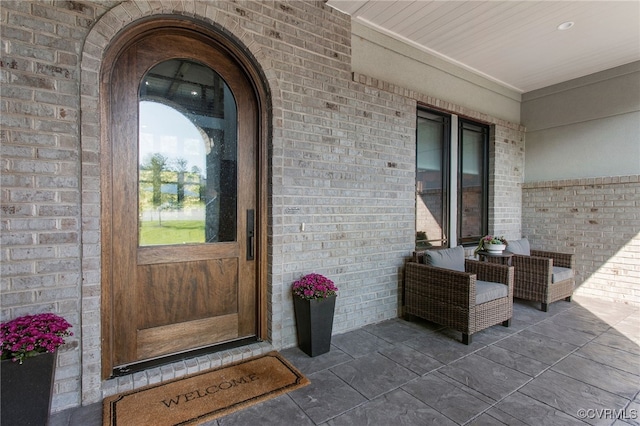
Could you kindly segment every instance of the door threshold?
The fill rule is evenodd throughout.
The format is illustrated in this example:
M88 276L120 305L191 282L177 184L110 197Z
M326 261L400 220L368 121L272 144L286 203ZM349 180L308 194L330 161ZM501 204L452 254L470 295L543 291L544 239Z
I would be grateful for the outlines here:
M152 359L124 365L114 368L109 379L128 375L149 369L204 355L215 353L251 344L262 341L254 336L224 343L200 348L171 355L164 356Z

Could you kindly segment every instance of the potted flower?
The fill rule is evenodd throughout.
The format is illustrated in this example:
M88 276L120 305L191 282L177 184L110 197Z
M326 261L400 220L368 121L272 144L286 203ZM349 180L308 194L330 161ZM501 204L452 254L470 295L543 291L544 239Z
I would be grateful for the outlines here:
M479 251L484 250L488 251L492 253L501 253L506 247L508 243L506 239L502 236L498 237L498 236L487 235L480 239L478 246L474 252L475 254Z
M40 425L47 424L50 408L57 348L65 343L65 337L73 335L68 329L72 326L63 318L50 312L34 315L26 315L0 324L0 348L1 424Z
M312 273L304 276L294 282L292 287L299 348L312 357L328 352L330 348L337 288L333 281L320 274Z

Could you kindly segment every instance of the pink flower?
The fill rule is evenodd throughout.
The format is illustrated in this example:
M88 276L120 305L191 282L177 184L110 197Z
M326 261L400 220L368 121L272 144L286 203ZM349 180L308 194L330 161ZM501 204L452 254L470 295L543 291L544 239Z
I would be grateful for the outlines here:
M334 296L338 290L332 281L322 275L313 273L304 276L294 282L292 287L294 296L309 300L310 299L320 299L332 296Z
M72 326L63 318L51 313L44 313L35 315L28 315L0 324L0 359L10 359L22 363L25 358L31 357L44 352L53 352L66 341L63 338L74 334L67 330Z

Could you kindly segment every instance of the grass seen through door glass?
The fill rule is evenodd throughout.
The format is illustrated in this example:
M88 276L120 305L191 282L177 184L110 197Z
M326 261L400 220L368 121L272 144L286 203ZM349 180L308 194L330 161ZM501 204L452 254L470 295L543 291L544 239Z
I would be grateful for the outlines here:
M140 238L139 246L154 245L192 243L203 243L205 238L204 225L204 221L198 220L178 220L174 221L162 221L161 225L156 221L144 221L140 223Z

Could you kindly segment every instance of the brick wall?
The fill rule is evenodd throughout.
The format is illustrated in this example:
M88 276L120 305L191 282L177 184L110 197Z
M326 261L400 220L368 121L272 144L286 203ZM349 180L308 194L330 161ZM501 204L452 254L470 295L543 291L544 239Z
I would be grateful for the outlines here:
M75 335L58 355L53 410L99 401L102 396L209 368L215 362L199 360L105 382L100 379L101 338L100 329L100 239L100 139L99 78L103 54L118 31L137 20L154 15L181 15L217 26L241 42L261 66L271 93L272 133L269 143L268 312L269 339L275 349L296 345L290 284L302 274L316 272L330 276L340 288L334 328L335 334L397 316L402 264L415 245L415 143L416 101L496 124L491 150L492 176L504 178L491 193L492 227L505 234L519 232L522 130L514 125L360 75L350 74L350 18L325 6L324 2L136 1L3 1L0 10L2 38L0 62L2 145L2 247L1 314L2 320L31 312L56 311L73 323Z
M296 345L290 284L302 274L315 271L330 276L340 288L335 333L397 316L401 264L414 243L414 156L415 102L403 96L354 83L350 72L350 18L318 2L179 2L3 1L1 12L3 37L2 46L2 320L35 311L56 311L73 323L75 335L59 355L53 410L99 400L104 395L156 380L156 375L140 379L129 377L104 382L100 380L100 127L98 82L102 56L117 32L135 20L157 14L189 16L216 25L242 42L261 65L272 94L273 131L269 147L269 249L268 286L269 338L275 348ZM186 370L179 366L160 376L167 378Z
M508 239L519 239L522 232L521 226L522 210L522 185L524 173L525 151L525 129L521 126L496 121L492 138L493 142L490 146L489 204L489 233L497 235L503 235Z
M516 239L521 237L522 195L522 185L524 173L525 149L525 128L518 124L501 119L413 90L406 89L390 83L358 73L354 73L354 80L376 88L388 90L405 96L427 107L440 110L491 125L491 130L489 152L489 233L503 235L508 239Z
M73 326L74 337L59 351L53 407L76 405L80 403L81 336L81 287L83 276L81 235L83 227L86 242L98 237L90 231L98 228L95 221L81 222L81 174L95 174L95 170L81 170L81 156L79 139L80 119L80 57L85 36L96 19L103 13L108 2L3 1L0 7L0 22L2 26L0 69L1 99L0 103L1 121L0 141L2 146L0 212L2 221L1 252L2 257L0 293L1 316L2 320L29 313L52 311L63 315Z
M640 175L614 177L564 180L523 184L523 235L529 237L532 247L576 254L577 284L578 289L575 293L628 304L640 305Z

